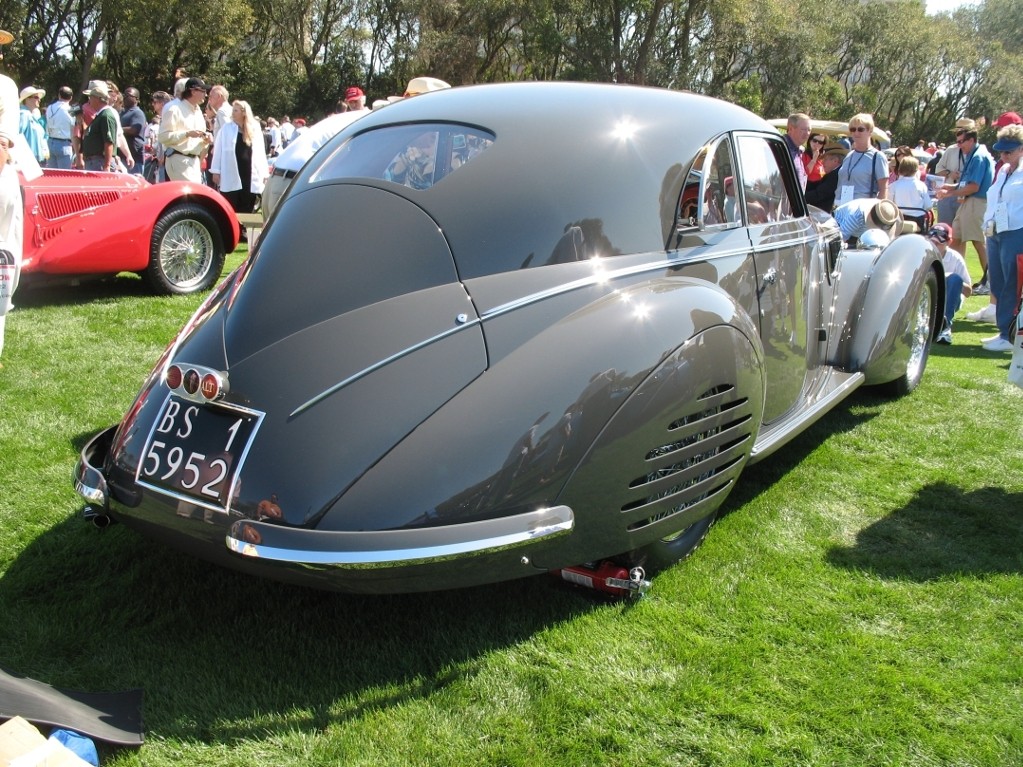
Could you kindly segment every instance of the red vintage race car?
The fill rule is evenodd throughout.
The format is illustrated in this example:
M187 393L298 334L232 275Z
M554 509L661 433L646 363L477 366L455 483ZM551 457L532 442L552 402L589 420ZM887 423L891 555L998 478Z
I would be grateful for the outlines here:
M24 253L21 283L74 279L86 276L113 275L123 271L138 272L154 292L162 294L184 294L208 289L220 278L226 254L236 248L240 232L237 217L225 199L212 188L185 182L150 184L138 175L48 169L33 180L22 179L25 207Z

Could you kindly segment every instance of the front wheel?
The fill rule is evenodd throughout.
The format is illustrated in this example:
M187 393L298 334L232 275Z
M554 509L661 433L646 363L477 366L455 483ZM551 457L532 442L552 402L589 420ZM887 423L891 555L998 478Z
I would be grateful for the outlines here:
M174 205L160 216L153 229L150 253L150 262L143 276L154 292L164 294L188 294L211 288L222 273L226 255L219 226L211 213L201 206L193 203Z
M932 268L927 274L909 318L908 330L910 351L904 374L888 384L889 391L896 396L904 396L917 388L923 377L929 354L937 313L936 305L937 287L937 276Z

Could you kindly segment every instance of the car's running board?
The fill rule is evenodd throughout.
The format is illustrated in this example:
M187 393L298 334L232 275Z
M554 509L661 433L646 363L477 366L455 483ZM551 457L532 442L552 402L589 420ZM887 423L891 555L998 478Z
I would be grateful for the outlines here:
M811 403L766 427L761 431L751 452L750 464L766 457L788 442L794 436L803 431L833 408L835 404L848 396L864 382L865 376L860 372L848 373L833 370L823 385L820 393Z

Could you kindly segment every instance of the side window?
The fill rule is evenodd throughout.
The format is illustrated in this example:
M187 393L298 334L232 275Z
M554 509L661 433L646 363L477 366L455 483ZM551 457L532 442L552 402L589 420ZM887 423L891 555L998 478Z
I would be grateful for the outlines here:
M708 171L704 194L705 212L705 225L721 224L727 227L741 223L740 211L738 207L734 179L735 175L731 145L727 139L723 139L716 147L711 165Z
M729 141L725 137L714 146L704 147L694 160L682 189L678 205L677 228L681 229L700 226L729 228L741 223L741 212L737 203L733 155Z
M786 183L778 153L787 151L781 141L770 141L757 136L740 136L738 140L739 163L741 170L745 208L748 221L752 225L793 219L795 207L790 197L791 184Z

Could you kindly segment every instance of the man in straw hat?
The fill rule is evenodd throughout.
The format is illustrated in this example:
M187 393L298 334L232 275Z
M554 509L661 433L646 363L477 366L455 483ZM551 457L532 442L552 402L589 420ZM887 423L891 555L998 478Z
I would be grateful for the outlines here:
M987 192L993 180L995 167L994 161L984 145L979 143L977 126L973 120L964 119L957 121L954 132L962 160L962 168L955 182L948 178L936 194L937 200L954 199L958 206L952 225L956 238L950 246L963 254L966 242L974 243L983 272L980 282L974 289L974 293L981 295L988 294L987 279L988 264L984 226Z
M404 94L406 98L430 92L451 88L450 84L436 77L416 77L409 81Z
M837 192L839 176L838 172L849 150L841 144L836 142L828 142L822 151L821 157L824 169L824 174L819 180L808 182L805 195L806 202L830 213L834 207Z
M859 239L870 229L878 229L886 233L890 240L902 231L902 216L897 206L888 199L863 198L850 201L839 206L834 210L834 217L842 232L843 240L854 247Z

